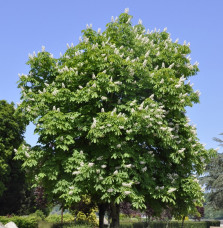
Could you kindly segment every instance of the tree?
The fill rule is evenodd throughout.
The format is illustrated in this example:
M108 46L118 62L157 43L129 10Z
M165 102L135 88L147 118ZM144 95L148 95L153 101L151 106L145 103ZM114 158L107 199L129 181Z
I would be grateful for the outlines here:
M13 103L9 104L5 100L1 100L0 103L0 175L0 215L15 213L20 213L22 205L26 204L26 208L29 203L27 201L25 204L25 199L29 198L29 195L27 187L25 187L25 173L21 169L21 161L17 161L13 160L15 152L23 141L23 136L25 128L25 123L23 118L22 113L16 112Z
M100 29L96 32L89 26L83 31L83 37L77 45L67 45L67 51L59 58L55 58L42 47L42 51L29 57L30 70L28 75L20 75L19 86L22 91L22 103L19 107L27 118L35 124L40 144L34 147L21 147L17 155L17 159L22 159L24 168L29 169L35 183L43 186L49 197L59 199L68 206L75 202L80 201L83 194L90 195L92 199L98 199L98 203L103 204L109 203L112 219L111 227L117 227L119 223L119 206L121 202L126 201L131 202L134 208L140 209L146 208L146 203L155 208L158 214L165 207L178 208L174 211L178 213L183 206L187 208L182 212L188 213L189 208L195 208L195 203L201 203L202 195L199 185L192 174L196 173L201 174L207 161L214 151L206 151L197 138L195 127L190 125L186 113L185 107L199 102L199 91L194 92L190 82L185 83L191 75L195 75L198 70L198 63L192 65L188 56L190 52L189 43L180 44L173 42L166 30L146 32L140 19L138 25L132 26L131 17L127 10L117 18L108 24L106 29L102 34ZM182 202L182 207L176 206L177 201Z
M223 190L222 192L223 186L223 154L218 153L216 157L212 158L212 159L208 164L205 171L205 175L200 178L201 179L201 183L204 184L205 187L208 192L207 195L207 206L214 208L216 210L222 209L223 197Z

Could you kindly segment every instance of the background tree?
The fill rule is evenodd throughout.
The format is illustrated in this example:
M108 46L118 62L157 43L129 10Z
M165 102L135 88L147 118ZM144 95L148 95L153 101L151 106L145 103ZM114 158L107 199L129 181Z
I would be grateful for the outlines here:
M28 213L30 212L30 208L33 208L34 202L31 192L27 187L25 181L25 173L21 170L21 166L22 162L13 160L16 150L20 145L24 141L23 136L25 128L25 124L24 119L21 113L15 111L14 105L13 103L9 104L5 100L1 100L0 103L0 215L10 214L15 213L15 214Z
M222 209L223 197L223 154L218 153L216 157L212 158L212 159L208 165L207 164L205 175L200 178L201 179L201 183L204 184L207 191L207 206L212 207L216 210Z
M197 138L195 127L190 125L186 113L185 106L191 106L199 101L199 91L194 91L188 80L189 76L197 74L198 64L191 65L189 56L190 52L189 43L180 44L173 42L166 30L162 31L146 31L140 19L138 25L132 26L131 19L127 9L118 18L107 24L106 30L102 33L100 29L96 32L88 24L78 45L67 45L68 49L60 58L56 59L42 47L42 52L30 56L28 63L30 67L29 75L20 75L19 86L22 91L22 103L19 108L25 115L28 121L33 121L36 126L36 131L39 135L39 145L32 148L25 146L20 148L17 158L24 161L23 166L29 169L35 183L44 187L49 197L61 199L68 205L81 200L81 195L86 194L94 198L99 198L101 203L109 203L112 219L112 227L119 227L119 206L122 201L130 201L135 209L145 209L147 202L160 213L164 207L177 208L174 212L179 213L179 204L186 208L181 213L188 213L189 208L195 208L195 204L201 203L202 195L199 185L192 174L196 173L201 174L207 161L214 151L206 151Z

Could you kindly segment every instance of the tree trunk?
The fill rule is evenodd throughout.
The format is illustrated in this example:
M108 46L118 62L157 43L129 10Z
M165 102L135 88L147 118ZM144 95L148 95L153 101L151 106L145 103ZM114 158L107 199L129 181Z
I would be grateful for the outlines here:
M181 228L185 227L184 226L185 215L184 217L183 215Z
M116 204L112 204L111 202L110 208L111 212L111 216L112 220L111 225L110 227L113 228L119 228L120 223L119 221L120 205Z
M63 223L63 215L64 209L62 205L61 210L61 223Z
M99 213L99 228L103 228L104 226L104 218L106 209L106 205L104 204L100 204L98 205Z

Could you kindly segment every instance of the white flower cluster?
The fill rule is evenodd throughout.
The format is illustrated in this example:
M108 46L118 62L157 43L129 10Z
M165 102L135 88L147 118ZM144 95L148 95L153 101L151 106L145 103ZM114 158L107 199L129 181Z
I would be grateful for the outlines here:
M93 118L93 122L91 126L91 128L95 128L96 126L97 121L96 118Z
M91 167L95 164L93 163L88 163L88 166Z
M156 186L156 188L154 189L159 190L163 190L164 188L164 186L159 187L161 186Z
M80 174L80 171L76 171L72 172L73 175L77 175Z
M171 193L177 190L175 189L177 188L168 188L170 189L166 192Z
M129 183L122 183L122 186L127 187L131 187L133 183L131 182Z
M127 195L131 194L131 191L124 191L124 194Z

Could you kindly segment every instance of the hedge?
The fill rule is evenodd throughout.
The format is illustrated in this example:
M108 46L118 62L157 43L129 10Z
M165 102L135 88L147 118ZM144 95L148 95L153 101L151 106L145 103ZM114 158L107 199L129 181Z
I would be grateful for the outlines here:
M220 226L220 221L207 221L197 222L189 221L185 221L184 224L184 228L210 228L210 226ZM87 225L78 225L74 223L66 223L62 224L60 223L56 223L52 225L52 228L88 228L91 226ZM120 228L147 228L148 226L149 225L145 222L138 222L134 223L122 223L120 224ZM150 224L150 228L166 228L167 223L165 222L151 222ZM168 223L168 228L181 228L181 222L179 221L172 221Z
M220 226L220 221L205 221L199 222L189 221L185 221L184 224L184 228L208 228L211 226ZM147 228L148 226L149 225L145 222L140 222L136 223L122 223L120 224L120 228ZM167 223L165 222L151 222L150 224L150 228L166 228ZM168 228L181 228L181 222L179 221L170 221L168 225Z
M15 223L19 228L37 228L38 226L38 219L36 217L24 216L14 216L12 217L0 216L0 222L4 224L4 225L10 222L11 221Z

